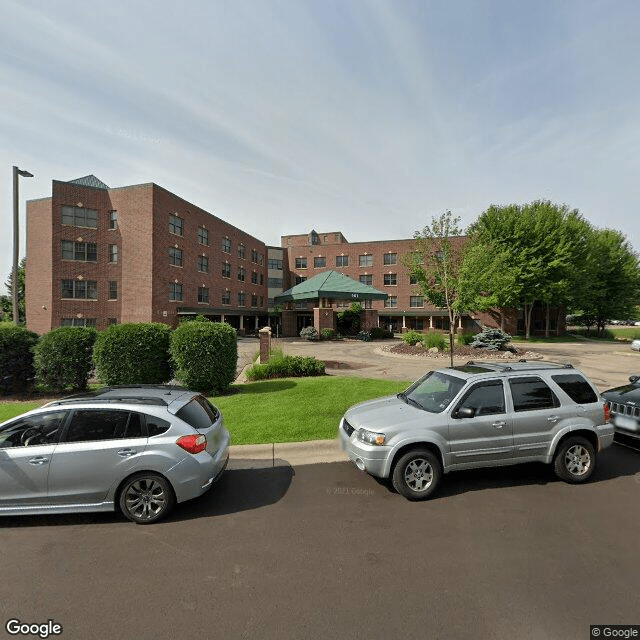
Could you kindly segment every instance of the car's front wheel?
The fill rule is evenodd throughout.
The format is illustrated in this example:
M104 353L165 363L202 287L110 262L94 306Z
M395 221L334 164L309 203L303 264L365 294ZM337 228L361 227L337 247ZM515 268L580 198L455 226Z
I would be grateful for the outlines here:
M168 514L175 502L173 491L168 481L160 475L156 474L143 472L128 478L121 490L119 500L119 506L124 516L130 520L139 524L150 524L156 522Z
M401 456L396 463L393 470L392 481L395 490L409 500L424 500L433 495L439 485L442 475L442 466L437 456L428 449L414 449Z
M579 483L584 482L590 478L594 471L595 467L595 451L593 446L587 439L577 436L568 438L560 444L554 458L554 471L559 478L570 483Z

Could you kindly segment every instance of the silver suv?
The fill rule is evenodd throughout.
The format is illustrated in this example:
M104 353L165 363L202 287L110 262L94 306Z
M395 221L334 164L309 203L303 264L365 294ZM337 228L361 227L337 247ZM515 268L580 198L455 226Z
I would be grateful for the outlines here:
M120 510L130 520L142 524L154 523L166 515L175 503L195 498L208 490L225 469L228 459L230 438L221 413L200 394L175 386L140 385L103 388L95 393L72 396L46 405L0 424L0 515L16 515Z
M596 463L595 454L613 443L614 430L607 407L596 389L583 374L570 365L522 361L507 365L472 361L464 365L429 372L400 394L361 403L349 409L340 422L339 433L342 447L358 468L380 478L391 478L395 489L410 500L426 499L435 492L444 473L455 470L507 465L536 461L552 464L555 472L561 479L573 483L585 482L592 474Z

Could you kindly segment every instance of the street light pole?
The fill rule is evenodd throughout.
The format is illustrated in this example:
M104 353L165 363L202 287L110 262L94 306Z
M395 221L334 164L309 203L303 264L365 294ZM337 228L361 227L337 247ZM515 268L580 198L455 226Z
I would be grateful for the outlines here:
M28 177L33 177L33 174L25 170L20 170L17 166L13 166L13 207L14 211L13 222L13 268L12 275L13 322L17 325L19 321L19 295L18 291L19 287L18 279L19 257L19 198L18 194L19 190L18 180L19 176Z

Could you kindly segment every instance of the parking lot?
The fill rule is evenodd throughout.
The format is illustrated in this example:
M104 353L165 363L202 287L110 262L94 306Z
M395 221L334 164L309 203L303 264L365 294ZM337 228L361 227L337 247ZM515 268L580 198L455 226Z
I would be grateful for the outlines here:
M593 480L584 485L569 485L556 480L550 468L537 464L448 474L437 497L424 503L410 503L348 462L231 469L204 498L179 506L166 522L140 527L110 513L1 519L3 632L9 619L30 623L53 621L62 626L62 638L388 638L407 637L458 638L588 639L590 624L640 624L640 555L636 549L640 522L640 452L616 444L601 454ZM353 343L355 347L330 345L333 360L346 365L331 372L410 379L434 365L424 360L388 357L378 354L374 343ZM535 345L548 359L573 362L591 376L601 389L624 382L639 362L623 354L608 356L591 345ZM289 353L318 346L294 341L285 346Z

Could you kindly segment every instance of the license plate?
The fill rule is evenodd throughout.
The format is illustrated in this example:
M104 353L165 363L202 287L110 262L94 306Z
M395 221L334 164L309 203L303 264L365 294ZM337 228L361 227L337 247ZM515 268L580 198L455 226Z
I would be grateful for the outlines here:
M638 421L632 418L624 416L614 416L614 425L628 431L640 431Z

